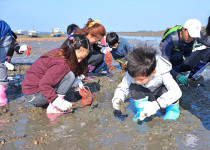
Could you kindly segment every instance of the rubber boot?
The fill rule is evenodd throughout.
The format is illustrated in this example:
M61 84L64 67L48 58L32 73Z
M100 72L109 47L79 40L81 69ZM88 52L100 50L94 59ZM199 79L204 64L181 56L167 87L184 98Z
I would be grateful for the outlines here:
M135 122L136 122L140 121L139 117L140 113L143 109L144 108L140 108L139 105L143 102L149 101L148 100L148 96L142 99L136 100L134 100L136 109L137 109L137 111L136 115L131 119Z
M8 100L6 96L6 86L0 85L0 106L5 106L7 104Z
M166 120L175 120L179 117L180 113L179 106L179 102L178 102L175 104L169 105L166 109L166 113L163 119Z
M106 64L105 64L101 73L102 74L107 74L108 73L108 69Z

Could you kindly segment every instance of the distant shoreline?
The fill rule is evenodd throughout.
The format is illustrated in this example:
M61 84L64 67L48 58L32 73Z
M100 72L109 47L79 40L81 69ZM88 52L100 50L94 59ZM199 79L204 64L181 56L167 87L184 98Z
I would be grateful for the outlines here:
M58 37L51 37L50 34L41 34L37 37L30 38L28 35L16 35L18 36L17 41L20 42L37 41L65 41L68 35L66 34L62 35L64 36ZM150 37L162 37L163 33L163 31L159 31L157 32L118 32L116 33L120 36L133 36Z
M165 31L159 31L157 32L117 32L118 35L123 36L135 36L150 37L162 37L164 32Z

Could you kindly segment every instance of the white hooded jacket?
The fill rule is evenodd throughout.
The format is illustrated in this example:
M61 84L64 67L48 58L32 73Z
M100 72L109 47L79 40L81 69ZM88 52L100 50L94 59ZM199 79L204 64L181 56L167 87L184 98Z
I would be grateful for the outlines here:
M157 100L161 107L161 108L165 108L173 103L179 99L182 95L182 93L178 85L171 75L170 72L170 71L172 68L170 62L160 56L156 56L157 63L156 64L156 74L152 76L151 77L149 81L145 84L141 85L146 88L147 88L152 92L162 85L166 86L167 92L163 93ZM120 99L124 101L127 96L129 93L129 88L131 84L132 83L137 84L134 80L129 74L127 71L126 74L123 79L121 83L120 83L115 91L112 101L113 102Z

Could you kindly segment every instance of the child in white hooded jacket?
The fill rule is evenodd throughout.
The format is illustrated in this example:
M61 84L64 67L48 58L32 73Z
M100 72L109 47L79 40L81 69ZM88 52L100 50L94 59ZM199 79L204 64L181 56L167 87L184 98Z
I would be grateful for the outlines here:
M120 103L124 102L130 91L130 93L134 100L137 111L137 114L133 118L134 121L144 120L145 118L155 114L159 109L166 109L166 113L164 119L175 120L179 117L180 112L179 109L179 105L178 101L182 94L182 93L178 85L169 72L172 68L170 62L160 56L156 56L156 52L152 47L145 45L139 46L132 51L127 57L128 62L127 67L128 71L127 71L125 76L115 91L112 101L114 110L120 111Z

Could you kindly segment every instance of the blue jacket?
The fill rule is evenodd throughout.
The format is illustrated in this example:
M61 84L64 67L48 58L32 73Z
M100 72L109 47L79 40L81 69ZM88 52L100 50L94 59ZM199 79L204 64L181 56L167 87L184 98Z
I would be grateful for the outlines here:
M133 49L133 48L127 41L127 40L121 37L119 37L120 41L119 40L119 44L117 48L118 49L113 49L111 52L112 55L115 60L118 59L120 59L126 56L128 52L132 51Z
M4 21L2 20L0 20L0 38L1 38L8 34L12 37L12 34L10 26Z

